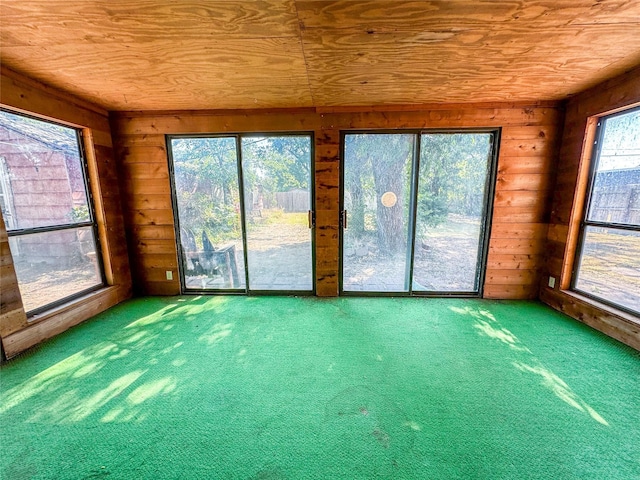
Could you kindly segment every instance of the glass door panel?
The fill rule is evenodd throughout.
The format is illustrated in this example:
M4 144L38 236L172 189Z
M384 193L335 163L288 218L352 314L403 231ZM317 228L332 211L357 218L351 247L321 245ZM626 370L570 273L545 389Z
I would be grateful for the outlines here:
M435 133L421 135L421 147L416 209L416 232L412 289L419 292L478 293L482 255L483 237L485 221L486 192L492 156L493 133Z
M249 289L255 291L313 291L312 231L309 224L309 212L312 208L311 153L311 135L290 135L284 136L241 137L242 173L243 181Z
M244 267L237 154L237 141L235 137L194 138L171 138L175 195L179 227L179 237L183 284L185 290L237 290L246 288Z
M415 134L389 134L367 133L365 134L345 134L344 141L343 203L344 209L342 244L342 292L408 292L409 288L411 197L412 169L415 146Z

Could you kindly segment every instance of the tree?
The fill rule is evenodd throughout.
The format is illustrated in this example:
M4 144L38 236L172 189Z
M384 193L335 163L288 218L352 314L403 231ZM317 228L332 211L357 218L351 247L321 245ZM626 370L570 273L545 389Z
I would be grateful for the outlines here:
M406 226L405 219L406 215L404 193L408 186L406 171L407 164L411 162L414 143L412 135L375 135L372 142L371 161L374 179L376 196L376 215L379 253L391 255L405 250L407 245ZM396 195L396 203L392 206L384 206L380 200L387 191Z
M411 161L414 135L400 134L356 134L345 137L345 182L350 198L349 227L358 239L366 234L365 216L367 209L368 192L375 191L375 210L377 241L380 254L391 255L406 248L405 198L404 193L408 186L406 170ZM382 195L389 191L396 195L396 203L392 206L384 206L381 202Z
M276 205L276 193L290 191L295 189L310 190L311 145L309 136L277 136L275 137L247 137L242 139L242 155L244 190L247 197L253 202L255 196L259 196L267 209Z
M367 142L367 136L363 135L349 135L345 137L345 170L344 174L345 190L348 195L348 199L345 195L345 207L348 211L349 219L349 227L357 238L362 238L365 234L366 193L368 185L364 185L373 182L373 178L370 173L370 165ZM369 177L372 177L368 183Z
M308 136L282 136L284 137L244 138L242 142L242 152L244 172L252 172L268 191L274 192L309 188L310 168L310 142Z
M367 234L366 216L375 204L377 242L381 253L393 254L406 248L406 219L410 201L409 195L415 134L353 134L345 136L345 206L349 212L349 228L356 239L363 239ZM420 166L417 196L417 235L424 235L428 229L442 224L450 213L468 216L479 216L482 212L484 191L491 148L490 133L426 133L421 136ZM385 192L393 192L398 199L393 207L385 207L380 200Z
M218 242L230 237L237 237L239 226L238 218L239 200L235 138L231 137L219 138L193 138L173 139L172 144L177 200L182 225L195 230L207 230L214 241ZM196 238L201 238L197 231Z
M212 137L208 138L181 138L172 140L172 148L177 199L181 224L195 230L205 230L215 243L240 236L240 203L236 137ZM241 144L244 189L247 211L252 209L255 195L264 196L269 205L275 204L275 192L297 189L309 189L311 144L308 136L281 136L277 137L242 137ZM195 231L195 238L201 239L201 232Z
M477 216L482 213L484 188L488 169L488 162L491 151L490 134L454 133L443 133L441 134L423 134L421 140L420 171L418 193L418 234L425 234L427 227L434 227L444 222L450 212L468 216Z

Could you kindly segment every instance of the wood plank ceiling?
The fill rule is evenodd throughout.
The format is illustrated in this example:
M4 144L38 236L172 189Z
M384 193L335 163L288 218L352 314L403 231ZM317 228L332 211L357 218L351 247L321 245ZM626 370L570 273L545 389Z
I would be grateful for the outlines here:
M450 0L414 1L222 0L218 1L114 0L91 1L47 0L1 0L0 5L1 62L12 69L93 102L109 110L183 110L512 101L561 100L640 63L640 0Z

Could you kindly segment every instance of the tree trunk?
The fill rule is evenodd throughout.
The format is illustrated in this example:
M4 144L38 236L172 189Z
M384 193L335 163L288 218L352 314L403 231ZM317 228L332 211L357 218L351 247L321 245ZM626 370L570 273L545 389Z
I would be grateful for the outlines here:
M361 237L365 231L365 220L364 222L365 210L364 195L362 183L361 170L359 169L354 169L350 174L348 190L350 192L351 200L351 205L352 211L348 212L349 216L349 228L353 230L357 237Z
M396 150L390 149L388 144L385 152L373 158L372 162L376 195L376 213L379 254L391 256L405 249L407 240L404 216L404 190L405 184L404 171L408 153ZM381 202L381 196L387 192L393 192L397 198L395 205L386 208Z

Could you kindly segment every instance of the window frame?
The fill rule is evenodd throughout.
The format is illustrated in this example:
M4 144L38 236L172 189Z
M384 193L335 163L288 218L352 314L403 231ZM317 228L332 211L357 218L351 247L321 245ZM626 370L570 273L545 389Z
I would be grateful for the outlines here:
M595 137L592 146L588 171L587 184L584 196L584 204L580 222L575 254L571 271L570 290L578 294L616 309L636 316L640 315L640 310L636 311L625 306L578 288L577 283L586 237L587 227L605 228L616 230L631 231L640 233L640 225L589 220L589 213L592 205L596 174L600 161L607 120L616 117L640 111L640 106L637 106L601 116L597 118Z
M95 285L59 299L37 308L26 311L27 321L31 322L36 320L36 316L53 309L68 302L79 298L89 293L99 290L107 285L104 264L93 195L88 174L89 169L84 141L83 129L47 119L2 107L0 111L14 115L28 118L60 127L71 129L75 132L83 183L87 199L89 220L74 223L17 229L10 229L5 225L8 238L19 238L27 235L77 229L91 227L96 251L96 259L99 270L99 283ZM20 281L17 285L20 289Z

